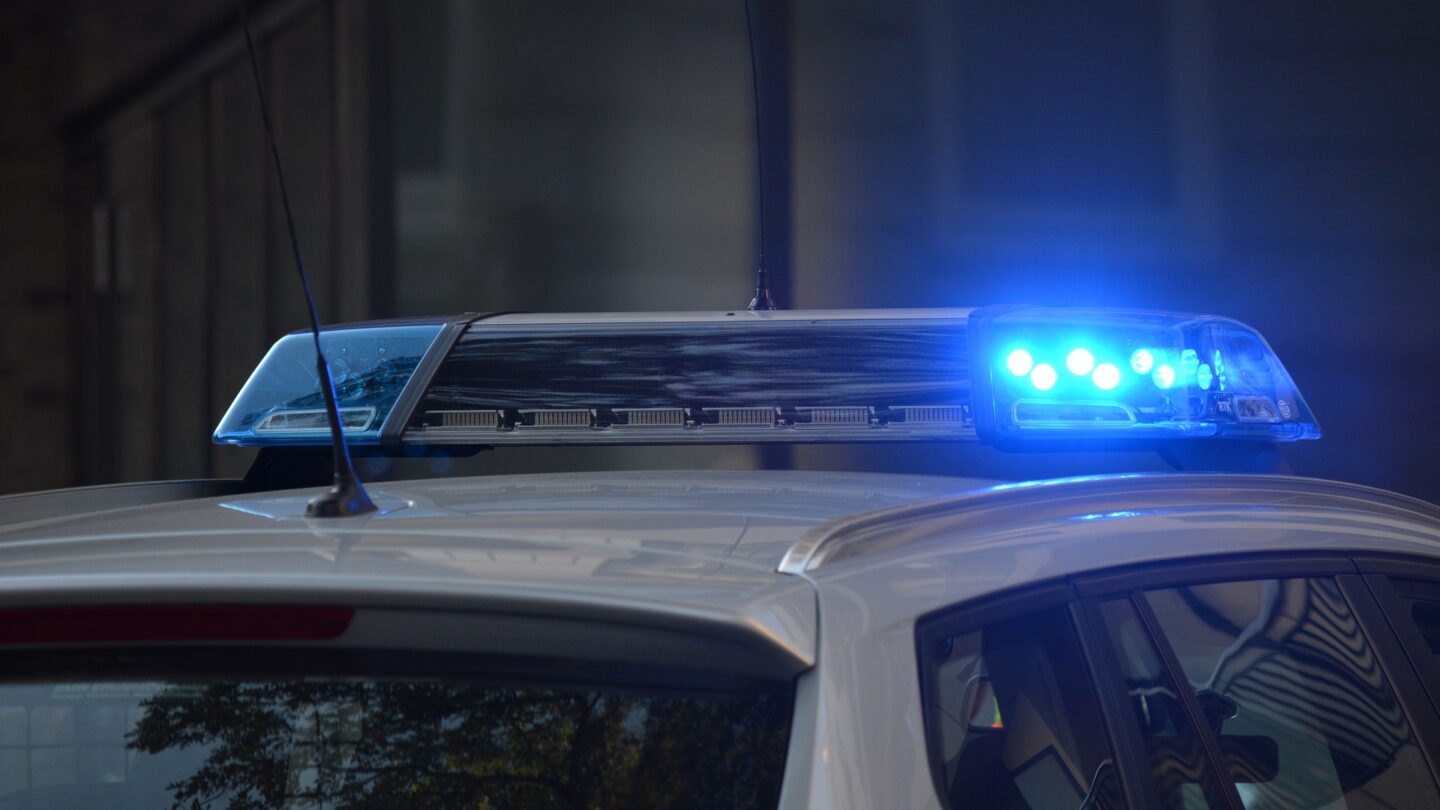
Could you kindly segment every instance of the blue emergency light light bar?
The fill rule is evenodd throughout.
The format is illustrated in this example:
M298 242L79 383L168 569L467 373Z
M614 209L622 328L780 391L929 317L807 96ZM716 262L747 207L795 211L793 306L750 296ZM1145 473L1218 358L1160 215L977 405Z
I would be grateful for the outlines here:
M1213 317L1152 312L1025 307L979 309L970 320L971 337L988 362L971 376L978 433L989 441L1074 438L1217 438L1289 441L1320 438L1319 426L1279 359L1257 332L1235 321Z
M1320 428L1279 360L1255 330L1223 318L1130 310L994 307L974 310L890 310L470 316L447 320L379 322L325 330L321 339L332 366L343 427L352 445L456 445L635 444L969 440L1024 446L1026 442L1103 439L1167 440L1216 438L1285 441L1319 438ZM283 337L267 354L215 431L215 442L251 446L329 444L308 332Z

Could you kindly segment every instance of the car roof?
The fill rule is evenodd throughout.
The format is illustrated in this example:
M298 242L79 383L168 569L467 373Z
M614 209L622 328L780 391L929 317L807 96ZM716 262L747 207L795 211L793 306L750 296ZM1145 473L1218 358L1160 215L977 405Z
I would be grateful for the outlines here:
M47 518L19 508L22 520L0 523L0 602L28 604L37 599L50 602L233 597L240 601L294 598L342 600L363 605L433 604L626 620L642 615L746 628L783 646L802 662L812 662L815 642L814 591L805 581L777 572L780 559L803 535L837 517L941 498L994 483L971 479L839 473L704 471L700 472L620 472L500 476L371 484L380 514L341 520L311 520L303 515L312 490L244 494L121 507L65 509L65 492L46 494Z
M937 499L994 486L995 482L981 479L874 474L749 471L661 471L540 474L433 479L369 485L382 513L341 523L306 520L304 506L313 493L307 489L74 510L65 506L66 490L48 492L47 515L23 514L19 520L0 520L0 565L9 565L34 550L56 553L75 544L104 541L109 551L122 557L131 549L127 542L163 536L182 540L171 547L177 554L187 551L184 539L220 539L237 554L254 555L256 543L281 532L326 537L338 532L369 536L413 535L418 541L460 531L478 549L504 543L529 542L572 552L595 543L641 541L652 551L772 573L790 546L812 528L840 517Z
M332 582L381 576L423 590L432 585L494 582L584 588L602 580L643 593L647 587L679 581L718 581L747 586L772 583L777 573L808 574L857 560L868 569L927 554L957 556L977 565L987 552L1053 547L1086 548L1084 559L1120 564L1232 551L1224 535L1265 528L1263 543L1247 537L1248 549L1279 551L1311 548L1306 530L1317 528L1355 539L1347 548L1440 552L1440 506L1361 485L1277 475L1139 473L1008 483L973 478L792 471L662 471L512 475L395 482L371 486L380 514L342 521L306 519L309 489L67 510L67 490L39 494L48 516L18 508L20 519L0 520L0 572L10 580L33 575L314 576ZM1150 536L1143 545L1123 542L1135 533ZM344 559L334 556L340 540L348 542ZM1077 561L1067 574L1096 567Z
M670 471L521 475L373 484L379 515L314 521L303 516L310 489L201 498L116 508L63 510L67 492L46 494L48 518L20 508L21 519L0 524L0 602L205 598L331 598L364 604L421 603L623 620L660 617L739 629L783 647L799 664L812 664L818 639L815 589L867 603L867 622L897 622L1009 588L1120 566L1246 552L1367 551L1440 556L1440 506L1368 487L1276 475L1134 474L1016 483L957 478L787 471Z

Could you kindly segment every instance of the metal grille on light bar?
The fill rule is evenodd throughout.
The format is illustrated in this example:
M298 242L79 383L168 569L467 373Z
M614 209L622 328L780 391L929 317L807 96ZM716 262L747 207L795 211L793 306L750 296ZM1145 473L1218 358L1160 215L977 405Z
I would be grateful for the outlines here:
M907 406L896 409L904 414L904 421L908 424L964 424L968 422L968 416L964 408L960 406Z
M525 418L524 425L540 428L588 428L591 423L590 411L586 409L562 409L558 410L524 410L520 412Z
M750 427L757 426L771 426L775 424L776 413L774 408L718 408L706 410L707 414L714 414L717 425Z
M814 426L855 425L868 425L870 421L870 409L866 407L829 407L813 408L797 408L797 427Z
M472 428L489 429L497 429L500 425L500 412L492 410L471 410L469 411L431 411L427 413L430 429Z
M617 424L629 427L682 427L685 423L686 418L684 409L678 408L658 408L624 409L618 408L614 411L617 417Z

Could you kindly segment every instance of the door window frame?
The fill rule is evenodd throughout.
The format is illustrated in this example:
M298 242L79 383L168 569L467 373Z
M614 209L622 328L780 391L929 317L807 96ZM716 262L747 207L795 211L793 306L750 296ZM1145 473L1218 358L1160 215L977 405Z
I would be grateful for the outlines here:
M1410 664L1409 668L1417 683L1416 690L1432 709L1430 730L1431 738L1440 742L1440 711L1440 667L1404 602L1404 584L1397 585L1395 580L1407 580L1433 586L1440 598L1440 560L1396 555L1355 555L1354 560L1360 572L1360 577L1376 601L1377 618L1386 623L1395 638L1399 656Z
M1098 647L1086 642L1083 617L1078 612L1078 595L1069 581L1052 581L966 603L922 617L916 622L917 660L923 710L921 714L932 786L941 807L950 808L944 775L937 714L929 709L939 701L938 687L931 675L930 653L942 640L971 632L981 631L1000 622L1063 608L1070 620L1078 648L1085 662L1093 696L1104 725L1111 757L1115 764L1127 808L1152 807L1152 802L1142 802L1134 792L1146 784L1126 769L1134 766L1134 757L1122 754L1119 741L1126 732L1119 719L1126 717L1107 701L1112 697L1097 681L1109 661L1098 661L1094 653Z

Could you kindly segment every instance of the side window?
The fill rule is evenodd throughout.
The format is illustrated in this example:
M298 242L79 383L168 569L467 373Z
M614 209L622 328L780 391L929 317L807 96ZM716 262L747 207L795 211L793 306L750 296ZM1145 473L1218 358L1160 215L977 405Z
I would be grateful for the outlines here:
M1127 598L1101 602L1100 613L1119 665L1119 671L1144 743L1149 774L1158 804L1166 810L1228 809L1224 790L1211 767L1179 691L1131 601Z
M992 623L972 631L935 635L923 633L922 664L927 680L925 708L943 796L952 810L1103 810L1124 807L1110 747L1068 610L1055 608L1012 620Z
M1440 797L1411 730L1375 656L1335 581L1328 579L1288 579L1215 583L1147 591L1144 596L1187 679L1190 692L1219 749L1226 773L1248 809L1312 807L1377 808L1440 806Z

